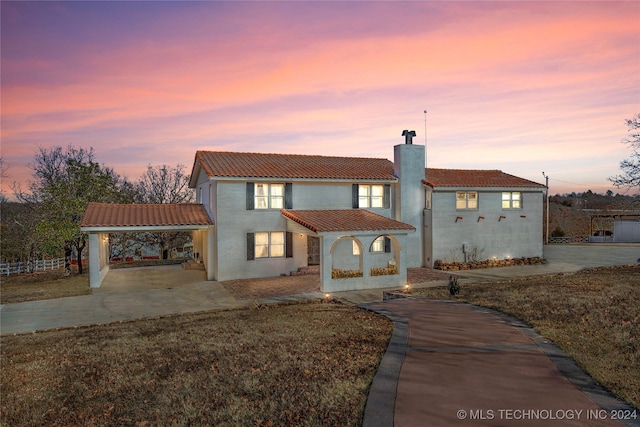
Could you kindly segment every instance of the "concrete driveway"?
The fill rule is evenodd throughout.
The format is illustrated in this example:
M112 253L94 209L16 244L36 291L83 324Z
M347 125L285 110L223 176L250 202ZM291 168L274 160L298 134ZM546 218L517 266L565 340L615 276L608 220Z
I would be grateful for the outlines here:
M185 270L179 265L164 265L166 266L110 269L103 281L101 287L92 289L94 293L115 292L152 289L167 289L180 287L195 283L206 281L206 275L205 271L199 270Z

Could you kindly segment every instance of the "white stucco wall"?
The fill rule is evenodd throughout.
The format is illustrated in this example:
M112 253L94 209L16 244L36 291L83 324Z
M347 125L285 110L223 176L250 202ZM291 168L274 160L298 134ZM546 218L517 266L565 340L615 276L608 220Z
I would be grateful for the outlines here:
M504 191L522 191L522 209L502 209L501 200L502 191L489 191L478 189L478 209L470 210L456 210L455 191L434 191L432 198L432 211L433 252L432 261L441 260L445 262L464 261L463 245L467 244L471 253L475 248L477 252L477 260L485 260L495 257L499 259L527 257L543 257L543 193L539 191L531 192L515 189L508 189Z
M349 237L358 239L365 251L362 257L362 267L363 277L332 279L332 259L341 254L335 249L343 247L343 240L351 246L351 239L340 233L321 233L321 274L322 292L335 292L360 289L391 288L404 286L407 282L407 266L405 261L407 257L407 234L393 234L392 239L392 253L376 254L370 254L369 249L374 240L379 237L379 233L372 232L370 233L359 233ZM398 275L371 276L370 271L372 267L379 267L386 264L390 258L395 258L398 268Z
M306 235L293 232L293 258L271 258L247 260L246 234L258 232L287 231L287 221L281 214L279 209L267 210L246 210L246 181L221 180L214 183L210 190L211 182L203 176L198 179L202 202L215 220L215 253L211 258L216 279L220 281L245 278L271 277L289 273L307 265L307 246ZM352 182L329 182L293 181L292 189L293 209L352 209ZM392 217L392 210L379 208L370 210L386 217ZM261 181L252 179L251 182L267 182L282 183L285 181ZM208 252L202 255L208 258Z
M349 237L345 236L334 244L334 246L331 259L333 268L339 268L343 270L359 270L361 267L361 254L365 249L360 249L360 254L354 255L353 250L354 239Z

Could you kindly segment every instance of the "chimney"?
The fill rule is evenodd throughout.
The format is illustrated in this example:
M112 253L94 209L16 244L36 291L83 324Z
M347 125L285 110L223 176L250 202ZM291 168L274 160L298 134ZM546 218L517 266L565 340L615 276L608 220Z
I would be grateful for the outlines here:
M416 136L416 131L404 130L401 135L405 137L405 144L394 145L394 174L398 179L395 194L393 219L413 225L416 229L416 233L411 233L407 238L408 257L406 261L406 267L422 267L422 220L425 196L422 182L425 178L425 146L420 144L413 144L412 138Z
M402 136L406 137L405 138L405 144L413 144L412 139L412 138L416 136L416 134L415 130L410 130L412 131L407 130L403 130Z

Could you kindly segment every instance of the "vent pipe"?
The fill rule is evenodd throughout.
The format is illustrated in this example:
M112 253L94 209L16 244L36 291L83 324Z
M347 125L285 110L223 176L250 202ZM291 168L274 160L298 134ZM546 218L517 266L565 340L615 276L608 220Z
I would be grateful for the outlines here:
M403 130L402 136L406 137L405 138L405 144L412 144L412 138L416 136L416 134L415 130L410 130L412 131L407 130Z

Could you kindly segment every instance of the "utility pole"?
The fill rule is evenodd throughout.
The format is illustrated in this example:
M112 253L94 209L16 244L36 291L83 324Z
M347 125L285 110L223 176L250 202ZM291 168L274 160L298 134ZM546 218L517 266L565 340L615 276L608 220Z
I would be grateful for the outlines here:
M545 244L549 244L549 178L543 171L542 173L543 177L545 177L546 181L545 187L546 187L545 195L546 203L546 213L545 240Z

